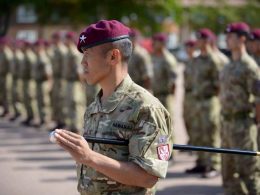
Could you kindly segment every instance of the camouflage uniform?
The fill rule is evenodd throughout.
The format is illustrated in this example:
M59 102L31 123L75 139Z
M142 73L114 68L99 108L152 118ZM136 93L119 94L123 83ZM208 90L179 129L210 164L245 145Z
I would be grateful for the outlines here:
M186 128L189 138L189 144L194 145L198 144L197 143L196 141L201 135L196 131L199 131L200 130L195 128L199 125L196 125L196 117L197 115L195 111L194 106L196 103L195 98L192 93L192 91L194 88L193 83L194 85L194 72L196 67L195 67L193 63L194 59L191 59L185 63L184 78L184 82L185 96L183 110L183 115Z
M50 60L51 59L53 74L53 84L51 94L52 117L52 119L58 123L60 125L65 123L64 118L64 113L63 109L64 105L62 104L63 102L63 95L62 90L63 84L62 75L62 71L65 67L64 64L64 60L66 56L67 52L67 48L61 43L60 42L57 46L53 46L52 53Z
M33 67L32 72L33 79L35 80L36 88L36 99L39 117L40 119L40 123L46 122L45 121L46 112L47 108L46 108L49 101L48 95L50 95L45 91L47 91L48 83L46 82L50 76L51 75L52 75L51 63L45 51L39 51L41 52L37 53L37 60Z
M253 56L253 57L256 62L259 68L260 66L260 56Z
M24 105L27 115L27 119L29 120L33 119L34 116L32 106L31 81L31 76L33 64L37 63L36 62L36 56L31 49L27 48L24 52L24 60L20 67L20 76L22 83L23 100L22 101Z
M219 63L218 58L215 53L210 53L204 56L201 55L194 59L194 64L193 62L194 70L194 84L193 82L194 87L192 93L195 98L196 104L192 107L193 111L196 115L195 128L196 134L200 136L199 139L196 139L196 145L208 146L213 147L220 147L219 117L220 107L219 101L217 96L219 87L219 72L221 68L222 64ZM207 168L219 169L220 160L220 156L218 154L210 153L198 153L198 164Z
M0 84L1 88L0 93L0 105L2 105L4 110L4 113L2 114L6 114L7 113L9 109L8 108L7 91L7 76L9 69L10 68L13 57L12 51L7 47L4 47L3 51L0 52Z
M68 48L68 52L64 60L64 70L63 74L64 74L63 78L64 78L66 82L65 91L65 97L64 106L65 110L64 110L66 118L66 123L68 126L70 130L75 131L79 128L77 124L79 117L79 104L80 90L76 90L78 89L80 84L79 80L80 76L83 72L81 65L81 57L78 52L76 47L73 45L69 45Z
M257 142L256 138L257 134L257 130L255 122L253 118L255 110L255 103L259 103L260 92L259 88L260 76L259 70L255 62L247 53L243 53L240 60L232 61L226 66L224 68L220 75L220 85L221 89L220 94L220 100L223 108L221 112L222 118L221 126L223 137L222 146L228 148L237 148L247 150L257 150ZM259 159L255 157L231 155L222 155L222 163L224 187L227 194L260 194L260 180L258 167L259 165Z
M18 109L17 104L21 99L20 86L19 78L20 80L20 71L19 73L20 67L21 67L24 60L24 55L20 49L16 49L14 52L14 56L10 71L12 77L11 92L11 106L13 110L14 115L13 119L20 115L20 111Z
M151 80L153 76L152 63L151 58L148 52L143 48L137 44L136 44L134 48L133 52L128 65L128 69L130 77L132 78L135 83L143 87L145 87L144 84L146 83L144 83L146 79L150 79Z
M156 96L171 114L173 114L173 99L171 91L171 87L175 84L177 74L176 73L176 68L177 62L175 58L168 50L164 49L161 57L153 55L152 57L153 67L153 72L155 73L153 79L152 90L154 94L155 98Z
M167 172L168 162L172 147L172 124L169 114L159 101L148 92L133 82L128 75L118 87L116 90L102 106L100 102L101 91L92 104L88 107L84 118L85 122L84 127L85 131L85 135L111 139L118 139L129 140L129 146L110 145L106 144L89 143L91 149L99 153L119 161L132 162L138 165L150 174L154 175L160 178L164 178ZM129 194L155 194L155 187L151 189L147 189L140 187L129 186L117 182L91 168L81 164L77 164L78 182L78 190L82 195ZM170 146L164 156L157 152L162 148Z

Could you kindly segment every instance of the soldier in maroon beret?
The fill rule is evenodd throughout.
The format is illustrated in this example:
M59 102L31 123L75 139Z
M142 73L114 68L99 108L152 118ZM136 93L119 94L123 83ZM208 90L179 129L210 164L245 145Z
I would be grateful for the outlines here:
M255 60L257 63L259 67L260 65L260 29L256 29L252 30L249 36L250 41L251 39L252 44L252 48L251 52L252 56Z
M55 136L59 145L69 152L77 162L78 182L78 190L82 194L155 194L155 185L159 178L165 177L167 170L168 162L172 149L172 126L169 114L159 101L143 88L134 83L128 74L128 64L132 51L132 44L129 38L129 28L115 20L102 20L89 26L80 34L78 42L78 50L84 55L81 63L84 68L84 76L88 84L100 84L101 90L97 95L94 102L87 108L84 119L84 136L112 140L123 140L129 142L129 145L120 146L103 143L89 143L84 140L82 136L65 130L55 129Z
M3 111L0 115L0 117L4 117L8 115L9 113L9 108L10 106L8 104L8 95L9 89L7 83L8 79L7 76L11 66L13 62L13 54L9 46L8 45L8 39L5 37L0 37L0 84L1 88L0 93L0 105L3 109Z
M251 29L245 22L236 22L228 25L226 29L226 40L228 48L231 50L231 61L222 69L220 76L220 98L222 110L221 111L221 121L222 147L231 148L243 148L247 150L258 150L257 143L257 125L260 121L260 104L259 100L260 96L260 75L259 68L251 56L247 53L245 44ZM243 157L222 155L222 175L225 194L260 194L259 161L259 159Z
M152 87L153 69L152 64L151 57L147 50L140 45L140 43L141 33L136 29L131 29L130 34L129 33L133 46L133 52L128 65L128 71L130 76L136 84L137 84L143 87L148 90L152 91Z

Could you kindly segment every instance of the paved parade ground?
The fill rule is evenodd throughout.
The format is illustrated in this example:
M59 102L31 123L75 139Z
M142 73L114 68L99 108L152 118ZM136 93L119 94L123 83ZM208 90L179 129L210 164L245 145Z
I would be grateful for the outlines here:
M0 195L48 195L52 194L59 195L78 195L76 188L76 177L75 164L69 155L56 145L49 142L48 133L46 130L42 129L29 128L21 126L18 121L10 123L7 119L0 119ZM170 164L168 171L167 178L159 182L157 195L223 195L223 191L221 185L221 176L211 179L204 179L197 175L188 175L184 173L185 169L192 168L195 157L186 152L184 153L176 153ZM182 119L181 108L183 96L182 83L182 65L179 68L179 75L177 83L177 88L175 102L174 131L174 136L177 144L185 144L187 140Z
M19 123L10 123L5 120L0 120L0 171L1 175L0 184L0 195L27 195L31 194L42 195L48 195L52 194L59 195L77 195L76 184L76 179L75 164L68 154L66 153L56 145L49 142L48 137L48 132L38 129L22 127ZM222 194L221 182L221 178L219 177L212 179L203 179L198 175L188 175L183 173L186 168L190 168L193 164L194 157L191 156L187 153L178 153L170 163L167 179L160 181L158 188L158 195L169 195L173 194L178 195L213 195Z

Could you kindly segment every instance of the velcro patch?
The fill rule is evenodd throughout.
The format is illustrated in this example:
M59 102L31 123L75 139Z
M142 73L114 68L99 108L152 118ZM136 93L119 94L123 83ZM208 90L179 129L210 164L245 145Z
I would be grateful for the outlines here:
M163 144L165 145L161 145L157 146L157 150L158 158L161 160L167 161L170 157L170 153L169 144Z

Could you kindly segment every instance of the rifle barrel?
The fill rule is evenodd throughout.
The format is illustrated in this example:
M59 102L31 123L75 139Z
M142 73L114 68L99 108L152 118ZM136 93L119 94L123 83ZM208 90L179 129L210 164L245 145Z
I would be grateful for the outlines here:
M173 144L173 150L179 150L198 151L208 152L219 153L234 154L241 155L260 156L260 152L256 151L243 150L235 149L217 148L209 147L195 146L189 145L185 145ZM127 140L118 140L114 139L100 138L88 136L84 136L84 137L88 142L93 143L111 144L114 145L123 145L127 146L129 143L129 141Z

